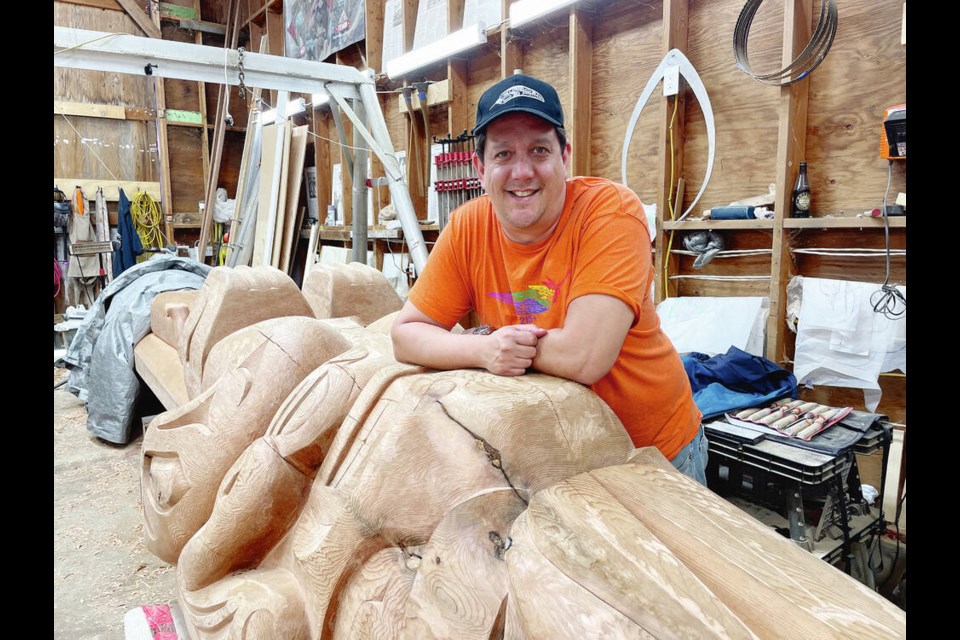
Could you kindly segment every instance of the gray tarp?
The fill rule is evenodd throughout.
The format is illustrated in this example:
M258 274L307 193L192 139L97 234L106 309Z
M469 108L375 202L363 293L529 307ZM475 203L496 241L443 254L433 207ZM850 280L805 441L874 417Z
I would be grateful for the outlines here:
M88 414L87 428L95 436L114 443L125 444L130 441L136 403L139 395L139 383L134 370L133 348L150 330L150 306L154 296L165 291L200 288L211 268L196 261L161 254L124 271L105 288L87 313L63 359L71 370L66 389L85 402Z

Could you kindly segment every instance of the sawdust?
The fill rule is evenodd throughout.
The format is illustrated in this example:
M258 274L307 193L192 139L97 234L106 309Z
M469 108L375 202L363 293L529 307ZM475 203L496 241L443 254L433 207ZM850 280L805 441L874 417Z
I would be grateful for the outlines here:
M140 460L141 438L121 447L93 437L86 429L86 413L83 403L65 390L64 385L54 390L54 637L73 640L116 639L124 637L123 617L126 612L142 605L171 604L176 601L175 568L152 555L144 546L142 506L140 499ZM66 379L68 370L54 368L54 385Z

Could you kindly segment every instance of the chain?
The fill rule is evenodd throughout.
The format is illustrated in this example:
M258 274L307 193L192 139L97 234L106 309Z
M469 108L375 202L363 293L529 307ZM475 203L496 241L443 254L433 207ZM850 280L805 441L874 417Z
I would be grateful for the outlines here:
M246 89L244 82L244 76L243 57L245 49L242 46L238 48L238 66L239 88L239 95L241 99L245 99Z

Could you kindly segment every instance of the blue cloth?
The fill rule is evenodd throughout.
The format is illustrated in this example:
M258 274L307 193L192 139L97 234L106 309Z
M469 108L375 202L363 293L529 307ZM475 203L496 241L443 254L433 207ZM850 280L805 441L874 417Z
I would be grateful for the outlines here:
M798 393L797 382L793 374L764 358L747 353L735 347L730 347L726 354L711 356L695 352L684 354L681 358L691 384L695 403L701 411L705 419L738 409L763 405L784 397L796 397Z
M121 187L119 191L118 220L119 248L113 252L113 277L115 278L125 270L137 264L136 258L143 253L142 243L133 223L130 211L130 202Z

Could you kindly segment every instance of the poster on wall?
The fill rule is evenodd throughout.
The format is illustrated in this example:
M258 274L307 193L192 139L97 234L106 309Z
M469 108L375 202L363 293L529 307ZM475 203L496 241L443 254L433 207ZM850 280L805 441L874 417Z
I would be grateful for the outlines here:
M285 53L287 57L317 61L323 61L334 53L365 38L365 0L284 0Z

